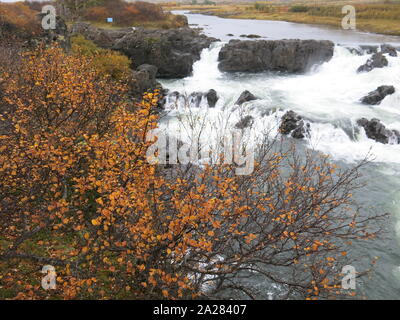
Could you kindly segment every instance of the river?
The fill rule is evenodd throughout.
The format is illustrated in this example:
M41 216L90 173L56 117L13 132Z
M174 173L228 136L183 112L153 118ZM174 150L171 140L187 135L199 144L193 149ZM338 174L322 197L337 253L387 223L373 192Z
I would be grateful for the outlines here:
M232 124L236 123L240 117L233 105L242 91L249 90L260 99L246 105L247 112L255 118L254 135L266 128L276 128L277 119L286 111L290 109L313 121L311 125L311 136L304 141L306 146L329 155L335 162L344 167L352 165L365 157L369 151L373 156L373 160L363 171L363 177L369 184L360 192L356 192L354 197L365 209L374 212L390 212L390 217L387 221L385 238L359 244L353 248L359 255L372 259L379 257L371 277L357 281L358 297L364 297L368 299L398 299L400 290L400 145L384 145L367 138L362 129L360 134L355 134L356 120L362 117L380 119L388 128L400 130L400 57L387 57L389 62L388 67L361 74L356 73L357 67L365 63L370 55L355 55L344 47L364 44L390 43L400 48L400 37L388 36L322 26L290 23L286 22L237 19L224 19L219 17L185 13L190 24L195 27L202 27L204 33L222 40L202 52L201 59L194 64L193 75L184 79L160 81L165 88L182 93L205 92L214 88L220 97L215 108L210 109L202 104L197 112L207 118L208 131L205 139L212 139L223 121ZM256 34L269 39L318 39L331 40L336 44L333 58L328 62L303 75L292 75L271 73L245 74L226 74L218 70L218 53L223 44L233 38L239 39L241 34ZM398 91L384 99L379 106L367 106L359 103L359 99L381 85L394 85ZM171 111L166 122L171 130L179 130L179 123L188 110L169 104ZM364 268L369 266L361 265L356 267ZM270 110L281 110L276 113Z

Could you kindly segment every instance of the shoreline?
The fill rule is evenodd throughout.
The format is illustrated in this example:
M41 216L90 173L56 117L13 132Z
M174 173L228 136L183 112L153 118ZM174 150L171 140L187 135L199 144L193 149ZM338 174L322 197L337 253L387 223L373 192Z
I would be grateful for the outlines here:
M282 12L276 13L256 12L243 9L239 5L235 7L239 9L238 11L229 11L224 9L232 9L228 4L214 7L184 6L171 7L164 9L171 11L186 10L193 14L201 14L228 19L244 19L255 20L278 21L282 21L294 23L309 24L315 25L328 26L340 30L342 18L340 17L309 15L305 13ZM393 36L400 36L400 24L396 20L380 19L360 19L356 19L356 31Z

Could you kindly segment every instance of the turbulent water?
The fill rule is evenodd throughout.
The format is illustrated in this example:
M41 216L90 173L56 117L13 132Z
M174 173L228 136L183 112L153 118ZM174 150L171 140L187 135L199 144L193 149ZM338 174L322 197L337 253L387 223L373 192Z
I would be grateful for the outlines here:
M389 63L388 67L365 73L356 73L357 68L371 56L367 54L360 56L351 53L343 44L355 46L362 43L378 44L385 42L400 45L400 38L364 33L342 31L313 26L290 24L286 25L282 22L224 19L199 15L188 15L190 24L207 25L206 34L226 40L225 33L248 34L255 33L275 39L284 38L308 38L332 40L336 43L334 55L330 61L321 65L304 75L293 75L270 73L248 74L229 74L218 71L218 52L225 42L218 42L202 52L201 59L195 63L192 76L178 80L162 80L163 87L189 95L193 92L206 92L211 89L216 89L219 99L215 108L208 108L204 98L201 102L199 108L190 108L181 100L177 101L172 98L167 100L166 108L170 111L162 125L175 133L182 132L181 138L189 135L188 127L197 132L202 131L204 140L209 141L217 138L225 128L230 129L244 115L252 115L255 120L251 133L252 137L260 136L266 131L276 135L280 117L288 110L293 110L311 121L311 136L300 142L308 147L330 155L332 159L342 166L350 166L362 159L369 153L373 156L373 161L362 172L368 184L362 191L355 194L355 199L371 212L388 212L392 215L388 221L386 237L369 243L367 248L364 244L359 244L355 249L358 254L371 258L380 257L372 277L358 282L358 293L370 299L398 299L400 290L400 145L389 144L385 145L367 138L363 129L357 127L356 120L362 117L370 118L379 118L388 128L400 130L400 57L387 57ZM367 106L360 103L359 99L381 85L394 85L397 90L394 94L386 97L379 106ZM248 90L261 99L247 103L239 108L234 104L243 90ZM227 31L227 23L231 23L231 28ZM269 29L261 29L262 25L267 25Z

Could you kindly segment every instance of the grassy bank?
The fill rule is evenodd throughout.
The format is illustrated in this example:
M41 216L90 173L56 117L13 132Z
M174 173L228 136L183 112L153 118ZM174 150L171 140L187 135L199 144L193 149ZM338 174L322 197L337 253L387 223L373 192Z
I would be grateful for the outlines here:
M341 13L342 7L349 4L353 5L356 9L357 29L361 31L371 32L392 35L400 35L400 2L382 3L373 2L359 3L345 1L347 2L315 2L311 5L310 2L298 2L290 4L273 2L261 2L241 4L196 5L166 6L170 10L190 10L194 12L210 14L225 18L248 19L288 21L291 22L328 25L339 28L344 14Z
M125 27L141 27L159 29L165 29L178 28L187 25L187 20L184 16L178 15L174 15L165 10L159 5L141 1L137 1L133 3L128 3L122 0L100 0L89 4L85 8L75 7L71 4L65 7L61 4L57 2L40 2L36 1L11 3L0 3L0 36L4 33L11 33L28 38L35 34L39 34L42 30L37 15L42 10L42 6L46 4L55 4L66 22L70 25L77 21L84 21L89 22L99 27L114 29ZM107 22L107 18L114 18L112 23Z

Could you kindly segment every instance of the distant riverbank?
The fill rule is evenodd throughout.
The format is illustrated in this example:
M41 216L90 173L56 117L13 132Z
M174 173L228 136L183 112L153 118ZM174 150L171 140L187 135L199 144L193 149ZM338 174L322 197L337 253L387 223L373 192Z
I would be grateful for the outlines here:
M172 10L189 10L194 13L200 13L208 15L212 15L224 18L241 19L270 20L312 24L327 25L340 28L343 15L341 12L343 5L352 4L348 2L344 3L338 2L333 5L329 4L308 5L265 2L258 2L249 4L228 4L206 5L191 5L166 7L165 9ZM397 18L400 13L400 4L365 4L353 3L356 10L356 14L357 30L361 31L377 33L389 35L400 35L400 25Z

